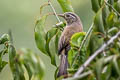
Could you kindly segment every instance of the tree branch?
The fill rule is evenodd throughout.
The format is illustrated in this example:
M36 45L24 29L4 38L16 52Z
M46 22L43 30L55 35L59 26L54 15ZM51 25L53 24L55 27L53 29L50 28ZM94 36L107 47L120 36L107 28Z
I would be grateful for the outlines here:
M40 14L42 17L42 9L46 6L48 6L48 2L40 6Z
M78 51L80 52L80 51L84 45L88 37L92 31L93 29L93 22L89 29L87 33L82 42Z
M60 22L61 22L53 6L51 2L49 1L51 0L48 0L48 3L52 9L56 17L56 18L60 24Z
M87 71L89 72L84 72L84 73L74 78L74 77L69 78L65 79L61 79L64 80L77 80L82 79L82 78L87 76L93 73L91 72L93 71Z
M111 44L115 42L113 41L116 40L119 36L120 38L120 30L116 35L112 37L109 41L105 43L95 52L94 53L93 55L89 57L87 61L81 66L75 74L74 77L75 78L79 76L79 74L81 74L84 70L90 63L93 59L94 60L95 57L103 51L105 51L103 50Z
M116 13L120 18L120 14L116 9L115 10L113 6L106 1L104 1L106 5L109 5L107 6L111 7L111 8L115 13L116 11Z
M79 52L80 52L86 41L91 32L92 32L94 23L92 23L92 24L87 32L87 33L82 42L78 51ZM75 55L75 60L74 58L73 65L71 66L73 66L75 62L77 59L77 58L80 54L79 53Z

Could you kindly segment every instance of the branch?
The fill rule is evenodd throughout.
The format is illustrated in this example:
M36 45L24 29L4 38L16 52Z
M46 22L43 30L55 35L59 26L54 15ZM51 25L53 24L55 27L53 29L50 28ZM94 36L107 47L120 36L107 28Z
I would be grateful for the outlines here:
M48 2L46 3L42 5L41 5L40 10L40 14L42 17L42 10L44 7L49 5Z
M93 73L91 72L93 71L87 71L89 72L84 72L84 73L74 78L74 77L69 78L65 79L61 79L64 80L78 80L83 78Z
M85 37L82 42L78 51L80 52L80 51L84 45L88 37L92 31L93 29L93 22L89 29Z
M51 0L48 0L48 3L52 9L56 17L56 18L60 24L60 22L61 22L53 6L51 2L49 1Z
M75 78L79 76L79 74L81 74L84 70L90 63L93 59L94 60L95 57L103 51L105 51L103 50L111 44L115 42L113 41L116 40L119 36L120 38L120 30L116 35L112 37L109 41L105 43L95 52L94 53L93 55L89 57L87 61L81 66L75 74L74 77Z
M107 6L111 7L111 9L115 12L116 12L117 15L120 16L120 14L116 9L115 10L113 6L106 1L104 1L106 5L109 5Z
M93 22L89 29L87 33L82 42L78 51L79 52L80 52L86 41L88 37L92 31L93 29L93 24L94 26ZM75 62L77 59L77 58L80 54L79 53L75 55L75 60L74 58L73 65L71 66L73 66Z

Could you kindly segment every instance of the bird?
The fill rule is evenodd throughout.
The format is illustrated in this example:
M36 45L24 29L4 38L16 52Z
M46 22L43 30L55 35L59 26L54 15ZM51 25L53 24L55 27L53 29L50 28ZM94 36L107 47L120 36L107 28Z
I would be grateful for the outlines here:
M62 33L61 34L58 44L58 56L59 54L61 59L60 60L60 65L59 65L57 77L65 76L64 77L65 79L68 75L67 69L69 64L68 63L68 58L67 60L68 55L68 51L69 51L71 46L70 45L70 40L73 34L77 33L78 32L82 32L83 30L83 26L79 16L76 14L72 12L66 12L62 14L59 14L57 15L64 18L66 22L66 25Z

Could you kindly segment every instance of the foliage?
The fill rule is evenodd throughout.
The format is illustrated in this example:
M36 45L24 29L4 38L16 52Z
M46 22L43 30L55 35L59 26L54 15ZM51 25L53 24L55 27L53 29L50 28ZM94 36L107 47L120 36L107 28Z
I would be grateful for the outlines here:
M120 31L120 0L91 0L92 8L95 14L94 19L92 23L93 24L87 33L85 32L81 32L74 34L71 38L70 42L71 48L68 54L68 59L69 65L68 72L70 76L74 76L74 75L79 68L87 59L91 57L96 50L99 50L100 47L109 40L118 32ZM29 49L22 49L17 51L11 41L11 36L7 34L4 34L4 35L0 37L0 46L3 46L3 48L0 52L0 72L5 66L5 65L9 63L13 76L13 80L26 80L26 76L25 72L26 70L28 77L29 75L29 80L44 80L45 67L43 62L40 57L39 54L35 53ZM68 80L109 80L107 79L114 80L119 80L120 78L120 37L117 37L119 38L112 43L114 44L112 44L102 51L101 54L96 57L89 66L85 68L84 72L77 77L77 78L72 77L65 79ZM37 46L40 51L51 59L51 64L55 66L56 68L55 75L55 79L57 79L56 76L58 70L56 58L58 45L58 41L61 33L61 29L64 28L65 24L61 23L62 24L57 23L55 27L51 27L51 29L47 31L45 31L46 18L52 14L44 14L43 16L41 15L40 19L36 21L34 32L35 36L35 41ZM57 0L61 7L64 13L65 12L72 12L74 11L71 5L71 4L70 0ZM3 56L8 53L9 55L9 61L7 62L3 60ZM43 5L40 9L40 14L42 14L41 11L42 11L44 6ZM48 2L48 4L43 4L46 6L53 5ZM54 9L53 6L52 9ZM88 36L87 37L87 38L84 37Z

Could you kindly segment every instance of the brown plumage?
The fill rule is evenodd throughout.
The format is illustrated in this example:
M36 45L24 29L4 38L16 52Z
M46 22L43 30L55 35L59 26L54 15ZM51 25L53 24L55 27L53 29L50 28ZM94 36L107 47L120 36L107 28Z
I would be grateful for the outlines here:
M73 34L78 32L82 32L83 31L82 24L79 17L74 13L70 12L65 12L67 13L57 15L63 17L66 21L67 25L66 26L64 29L64 31L63 31L59 40L58 49L58 54L62 56L61 57L59 69L57 77L59 77L63 75L65 77L67 77L67 71L68 63L67 56L68 52L70 49L70 43L69 42Z

